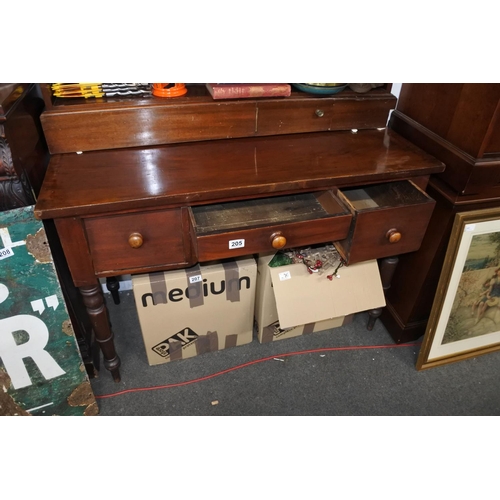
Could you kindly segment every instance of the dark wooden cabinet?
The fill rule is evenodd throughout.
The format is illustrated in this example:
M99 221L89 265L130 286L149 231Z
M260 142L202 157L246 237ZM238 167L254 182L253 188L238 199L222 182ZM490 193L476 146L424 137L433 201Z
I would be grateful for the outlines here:
M0 210L6 210L34 204L35 198L41 187L49 157L40 122L40 116L45 106L38 85L31 83L1 83L0 88Z
M391 127L407 138L447 164L446 171L435 176L461 196L465 195L494 196L500 194L500 106L500 84L403 84L397 107L391 116Z
M215 101L199 86L189 87L187 95L172 100L163 98L83 101L54 100L47 85L44 89L47 108L41 117L52 157L34 214L41 219L54 219L75 285L79 287L107 367L118 381L120 360L117 354L98 278L187 267L199 262L293 246L343 240L347 260L368 260L415 251L420 244L434 203L423 191L430 175L444 171L444 164L385 126L389 112L397 101L386 84L363 95L348 91L321 99L298 91L286 98ZM353 188L364 188L379 209L358 210L347 192Z
M500 206L500 84L403 84L396 110L391 115L390 128L420 148L442 161L446 166L444 171L431 176L426 192L437 202L419 251L401 256L387 295L387 306L380 317L397 343L416 339L424 334L434 299L454 219L456 213Z

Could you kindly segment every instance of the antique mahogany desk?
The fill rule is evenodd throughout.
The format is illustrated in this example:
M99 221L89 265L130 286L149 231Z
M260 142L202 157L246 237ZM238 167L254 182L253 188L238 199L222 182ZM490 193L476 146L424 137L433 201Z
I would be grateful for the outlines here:
M387 259L389 270L397 255L418 250L435 203L424 191L430 174L444 171L444 165L386 127L389 110L396 106L389 85L362 95L347 91L325 99L294 91L289 98L213 101L201 85L192 87L186 96L177 99L97 100L90 102L58 102L51 97L48 86L42 86L47 106L41 120L52 157L34 212L39 219L54 219L75 285L79 287L104 357L104 364L118 382L120 361L115 348L99 278L188 267L195 263L293 247L334 241L347 264L373 259ZM391 272L381 270L384 287L389 286Z

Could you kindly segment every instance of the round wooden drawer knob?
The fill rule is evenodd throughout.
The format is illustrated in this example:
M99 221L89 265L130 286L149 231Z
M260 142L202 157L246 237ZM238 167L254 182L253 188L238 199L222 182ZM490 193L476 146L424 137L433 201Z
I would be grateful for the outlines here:
M273 248L277 249L281 249L285 247L287 241L285 237L284 237L282 233L278 232L279 233L274 233L271 237L271 241Z
M390 229L386 234L386 237L389 241L391 243L396 243L401 240L402 235L401 234L397 229L393 228L394 229Z
M143 237L140 233L136 232L132 233L131 233L128 239L129 245L133 248L138 248L142 246L143 242Z

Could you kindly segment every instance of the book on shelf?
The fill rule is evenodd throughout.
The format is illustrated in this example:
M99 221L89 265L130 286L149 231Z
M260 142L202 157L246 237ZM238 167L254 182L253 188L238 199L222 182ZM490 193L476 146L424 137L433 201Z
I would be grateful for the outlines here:
M271 97L286 97L291 95L291 85L284 83L206 83L206 87L214 99L237 99L248 98Z

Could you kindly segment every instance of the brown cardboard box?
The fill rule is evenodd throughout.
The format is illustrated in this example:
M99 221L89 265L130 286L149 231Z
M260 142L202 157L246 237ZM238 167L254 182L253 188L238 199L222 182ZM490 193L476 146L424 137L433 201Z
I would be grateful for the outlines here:
M278 321L263 328L262 332L258 338L261 343L265 343L294 337L331 329L346 325L352 322L354 315L349 315L322 321L301 325L295 327L282 329Z
M253 335L253 318L255 299L256 273L256 263L254 258L239 258L212 264L202 264L186 269L132 276L133 291L149 364L154 365L179 359L192 357L207 352L250 343Z
M268 265L274 256L275 252L266 254L259 254L257 260L257 276L255 306L255 320L257 332L257 337L260 343L271 341L271 338L268 334L263 341L264 328L279 323L277 307Z
M324 274L309 274L304 264L294 264L278 267L268 267L275 253L258 255L257 267L258 271L255 310L255 319L257 326L257 337L260 342L266 342L341 326L352 319L350 316L357 312L385 306L385 299L377 262L374 260L340 268L337 279L328 280Z

